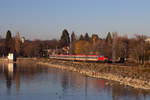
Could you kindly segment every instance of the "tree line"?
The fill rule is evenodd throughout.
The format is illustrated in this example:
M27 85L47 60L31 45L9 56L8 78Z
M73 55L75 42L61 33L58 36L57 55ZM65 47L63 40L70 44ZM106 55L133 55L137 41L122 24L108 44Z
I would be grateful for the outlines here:
M136 35L132 38L128 38L128 36L119 36L117 32L113 32L113 33L108 32L106 38L102 38L97 35L98 34L92 34L90 37L88 33L82 34L78 37L73 31L70 35L67 29L64 29L61 35L59 40L54 39L50 40L27 40L26 39L24 43L22 43L19 36L18 32L15 37L11 37L11 32L9 29L6 33L6 38L4 39L0 38L0 56L7 56L9 52L15 53L19 56L26 57L37 57L48 56L48 54L52 54L54 51L55 53L54 54L83 54L87 55L91 54L96 55L104 55L114 60L121 58L127 58L131 60L139 63L144 64L145 61L149 60L150 52L150 45L149 43L145 41L148 37L144 35Z
M76 36L76 35L73 31L69 37L69 32L65 29L62 33L61 39L60 40L62 44L60 48L68 46L69 48L69 54L82 54L87 55L91 54L98 55L103 55L108 57L115 61L118 59L123 58L128 59L132 61L137 62L141 64L144 64L144 62L149 60L150 54L150 43L145 41L148 37L144 35L135 35L135 37L129 39L127 35L123 36L119 36L117 32L111 32L113 33L108 32L106 38L101 38L96 34L92 34L92 36L89 36L88 33L82 34L80 36Z

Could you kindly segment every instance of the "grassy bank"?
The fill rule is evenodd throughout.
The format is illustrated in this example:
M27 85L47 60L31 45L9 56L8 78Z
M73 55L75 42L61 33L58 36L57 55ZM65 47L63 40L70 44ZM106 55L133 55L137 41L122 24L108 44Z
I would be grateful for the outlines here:
M93 63L81 62L65 61L61 60L47 59L39 59L39 63L42 64L52 67L63 69L69 70L72 71L78 72L85 75L98 78L102 78L110 80L112 80L120 82L122 84L134 87L134 88L149 89L150 89L150 68L146 68L135 66L126 66L118 64L114 64L100 63Z

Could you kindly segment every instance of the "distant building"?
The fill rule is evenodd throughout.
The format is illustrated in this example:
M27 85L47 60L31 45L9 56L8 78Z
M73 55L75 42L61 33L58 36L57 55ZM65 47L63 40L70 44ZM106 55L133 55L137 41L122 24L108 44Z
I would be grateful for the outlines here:
M13 61L14 59L14 54L13 53L9 53L8 55L8 59L9 61Z
M16 55L13 53L9 53L8 56L8 60L11 61L16 61Z
M146 42L150 43L150 38L148 38L147 37Z
M25 42L25 38L23 36L21 39L21 43L24 43Z
M62 49L64 52L62 53L66 54L69 54L69 49L70 49L68 45L67 47L63 47Z

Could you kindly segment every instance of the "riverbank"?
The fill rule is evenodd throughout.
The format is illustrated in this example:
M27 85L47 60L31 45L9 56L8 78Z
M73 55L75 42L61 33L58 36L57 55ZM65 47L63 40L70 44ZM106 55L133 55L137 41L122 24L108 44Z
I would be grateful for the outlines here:
M93 63L81 62L65 61L61 60L47 59L39 59L38 62L38 64L47 65L45 66L53 67L66 70L73 71L80 73L84 75L91 76L89 77L101 78L109 80L111 80L119 82L121 84L122 84L136 88L150 90L150 68L144 68L136 66L125 66L117 64L98 63Z
M9 60L9 59L5 57L6 58L0 58L0 62L9 63L17 63L22 62L35 61L38 59L36 58L21 58L21 57L16 59L18 60L15 62L13 60Z

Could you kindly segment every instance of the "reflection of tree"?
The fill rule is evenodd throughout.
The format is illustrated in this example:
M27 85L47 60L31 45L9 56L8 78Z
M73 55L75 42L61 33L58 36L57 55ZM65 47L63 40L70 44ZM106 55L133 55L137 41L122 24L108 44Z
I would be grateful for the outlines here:
M62 81L61 79L62 83L61 81L62 85L62 87L64 94L69 86L69 80L67 74L65 74L65 71L62 76Z
M8 90L9 93L10 91L12 86L12 82L14 78L16 81L16 90L19 91L20 83L19 72L17 70L16 64L10 63L9 62L7 69L5 69L4 74L5 74L6 82L6 86Z
M69 84L68 73L63 72L62 75L61 83L62 89L62 96L64 100L65 94L67 94L67 89L69 88Z
M122 98L126 99L127 100L130 98L131 99L132 97L132 100L140 100L145 98L146 94L146 92L142 90L133 89L127 88L125 88L121 86L117 86L113 85L112 88L112 100L122 100Z
M14 65L15 71L15 75L16 87L16 91L19 92L20 84L20 74L18 70L17 72L16 65L15 63Z
M10 89L12 84L11 79L12 81L12 76L10 75L8 71L3 72L5 73L6 81L6 86L8 90Z
M9 95L13 89L14 90L15 90L16 87L16 91L17 92L19 93L21 83L20 85L20 81L21 77L23 82L25 82L22 84L26 84L30 83L39 76L42 74L40 73L45 73L43 74L48 73L45 71L48 71L48 67L38 65L40 66L38 66L34 63L36 62L29 61L31 62L23 61L21 63L17 63L17 66L16 64L12 65L14 64L9 64L14 66L10 67L7 67L9 66L5 63L4 65L0 64L0 73L2 73L5 80L5 84L4 84L8 92ZM12 91L14 92L15 92L15 91Z
M5 74L6 82L6 86L8 90L9 93L12 85L13 74L14 68L13 63L9 63L7 69L5 69L4 74Z
M88 88L87 90L88 84L87 76L85 76L85 100L87 100L87 94Z

